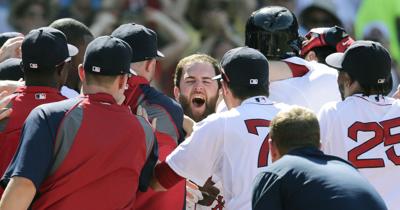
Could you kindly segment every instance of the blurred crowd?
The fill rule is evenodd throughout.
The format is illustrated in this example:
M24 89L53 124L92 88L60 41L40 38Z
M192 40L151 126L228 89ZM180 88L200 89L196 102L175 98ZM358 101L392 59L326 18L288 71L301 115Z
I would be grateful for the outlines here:
M303 35L312 28L338 25L344 27L349 34L357 39L368 39L381 42L386 48L390 49L395 61L400 60L399 43L400 32L398 29L400 25L400 1L392 0L384 0L380 1L372 0L12 0L1 0L0 5L0 32L15 31L25 34L32 29L47 25L56 19L67 17L73 18L87 25L95 37L108 34L122 23L135 22L146 26L156 31L159 36L159 45L166 58L161 61L157 68L161 69L155 79L154 84L168 95L172 95L174 68L180 58L198 52L207 54L219 60L227 50L244 44L244 28L246 20L252 11L267 5L280 5L286 7L295 13L300 24L300 33Z

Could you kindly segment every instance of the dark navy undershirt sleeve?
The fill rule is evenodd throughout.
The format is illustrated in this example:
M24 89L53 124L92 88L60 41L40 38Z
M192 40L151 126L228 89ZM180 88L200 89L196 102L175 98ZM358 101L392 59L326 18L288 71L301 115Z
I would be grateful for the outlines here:
M53 154L53 140L46 116L43 110L39 108L35 108L29 115L23 127L19 147L10 165L7 169L1 181L1 185L5 188L11 178L15 176L24 177L32 181L37 190L46 176L51 165Z
M281 179L276 174L265 172L260 174L256 177L255 182L252 200L252 210L262 210L266 209L271 210L281 210L283 209L281 197Z
M158 144L155 136L154 138L154 143L151 151L149 156L148 157L144 166L142 169L139 179L139 189L142 193L143 192L147 191L147 189L153 176L155 165L157 164L158 158Z

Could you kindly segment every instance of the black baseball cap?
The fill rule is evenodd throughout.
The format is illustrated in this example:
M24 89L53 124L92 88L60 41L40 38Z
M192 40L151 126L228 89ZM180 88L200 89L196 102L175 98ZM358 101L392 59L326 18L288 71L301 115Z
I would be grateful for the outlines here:
M25 70L32 69L40 69L44 68L51 69L58 65L59 65L70 60L72 56L75 56L78 52L78 48L72 45L67 43L67 39L63 32L53 28L47 27L42 27L31 31L26 35L23 41L21 46L22 58L22 62Z
M85 71L95 74L102 75L110 75L131 74L130 66L132 55L132 51L129 45L124 41L118 38L110 36L102 36L95 39L88 44L84 57L83 66Z
M0 80L11 80L18 81L19 79L24 77L24 74L21 68L21 59L17 58L10 58L0 63Z
M0 47L4 45L5 42L9 39L20 36L23 36L23 34L16 32L3 32L5 33L1 33L0 36Z
M239 47L230 50L226 52L221 60L221 74L214 77L213 79L222 79L226 82L233 85L237 86L250 87L264 86L268 83L269 71L269 66L267 58L261 53L257 50L247 47Z
M115 37L119 38L127 42L132 48L133 54L131 62L138 62L154 58L163 57L165 56L158 50L157 43L157 34L152 30L142 25L133 23L128 23L119 26L118 28L113 31L111 35Z
M326 63L331 66L341 71L347 72L349 75L362 84L369 85L382 84L388 81L390 77L391 71L391 58L389 53L380 43L372 41L368 41L360 40L361 41L356 41L343 53L334 53L330 55L326 58Z

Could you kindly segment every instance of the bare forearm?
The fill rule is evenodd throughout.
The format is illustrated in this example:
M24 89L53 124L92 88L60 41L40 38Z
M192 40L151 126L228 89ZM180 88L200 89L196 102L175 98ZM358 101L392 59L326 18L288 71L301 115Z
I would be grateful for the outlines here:
M30 205L33 199L36 192L36 189L34 185L31 180L21 177L12 177L0 201L0 210L27 210Z

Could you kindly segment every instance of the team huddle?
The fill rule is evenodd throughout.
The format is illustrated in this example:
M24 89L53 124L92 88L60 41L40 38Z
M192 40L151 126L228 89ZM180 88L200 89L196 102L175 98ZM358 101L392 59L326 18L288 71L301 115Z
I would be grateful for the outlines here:
M245 46L227 50L220 62L206 54L194 54L181 59L176 68L174 82L174 100L151 86L158 59L166 59L157 47L157 33L139 24L129 23L119 26L110 35L94 38L85 25L72 19L59 19L49 26L35 29L23 37L9 39L8 44L12 41L20 42L21 59L3 65L23 70L24 82L1 83L0 88L8 90L1 93L0 136L0 186L0 209L150 209L269 210L358 209L369 210L400 209L396 181L400 175L400 152L397 145L400 141L400 101L388 95L393 88L391 75L392 61L389 52L378 42L352 39L341 27L314 28L304 37L299 36L297 19L293 13L284 7L272 6L262 8L252 13L246 23ZM6 48L2 47L0 60L6 52Z

